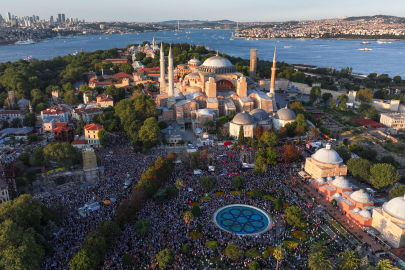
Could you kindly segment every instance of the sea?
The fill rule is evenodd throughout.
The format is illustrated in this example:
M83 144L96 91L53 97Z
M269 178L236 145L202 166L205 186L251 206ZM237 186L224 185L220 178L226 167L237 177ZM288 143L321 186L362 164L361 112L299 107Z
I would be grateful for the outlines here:
M235 38L231 40L233 30L203 29L185 29L183 31L152 32L135 34L113 34L78 36L73 39L47 39L31 45L8 45L0 46L0 62L15 61L26 58L28 56L41 60L51 59L58 56L64 56L81 50L88 51L103 50L113 48L124 48L130 44L137 44L147 41L152 42L154 35L158 43L162 41L168 43L185 43L205 46L234 57L249 59L250 55L250 49L258 49L258 59L272 61L275 47L277 47L277 61L282 61L291 64L304 64L337 69L352 67L354 73L369 75L370 73L387 74L392 77L398 75L405 78L405 71L403 63L405 59L405 41L384 41L384 44L371 39L369 44L361 44L362 40L282 39L255 39ZM370 48L372 51L359 51L360 48Z

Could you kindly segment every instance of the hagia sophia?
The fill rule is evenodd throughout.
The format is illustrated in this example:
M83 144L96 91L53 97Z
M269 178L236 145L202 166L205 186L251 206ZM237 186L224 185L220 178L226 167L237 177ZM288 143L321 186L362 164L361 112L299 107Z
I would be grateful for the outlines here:
M226 124L231 136L237 137L240 127L243 126L245 137L254 137L253 130L259 124L268 129L274 128L277 130L287 123L295 121L296 116L292 110L285 108L278 110L274 90L276 67L276 52L274 53L271 85L269 94L259 90L258 85L250 78L238 72L228 59L218 55L208 58L202 63L196 59L192 59L185 65L173 66L173 57L171 47L168 55L167 84L165 70L165 57L162 43L160 51L160 93L156 98L156 104L162 112L158 120L168 122L175 121L177 125L182 125L193 130L207 129L204 124L209 121L215 122L220 117L236 113L236 115L231 122ZM251 73L256 74L256 56L251 61ZM179 79L175 84L175 77Z
M357 187L346 178L347 168L342 159L335 150L331 149L331 145L327 143L326 148L320 149L314 154L306 159L305 166L305 172L311 175L311 186L324 196L329 201L335 200L338 206L346 216L349 219L363 228L368 227L372 227L380 234L380 238L382 238L394 248L405 247L405 197L396 197L381 205L377 205L372 196L366 191Z

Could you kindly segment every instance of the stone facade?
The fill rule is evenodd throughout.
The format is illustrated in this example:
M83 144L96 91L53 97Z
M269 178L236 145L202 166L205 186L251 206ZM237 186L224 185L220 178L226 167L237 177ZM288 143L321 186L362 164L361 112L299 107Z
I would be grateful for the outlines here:
M374 208L373 211L373 217L372 226L376 229L386 238L388 242L392 247L397 248L405 246L405 221L394 217L385 212L382 208Z
M343 164L344 163L338 164L330 164L322 163L310 157L309 157L307 158L306 159L305 166L305 170L307 173L311 175L311 177L315 179L323 177L334 176L343 175L347 175L347 165Z

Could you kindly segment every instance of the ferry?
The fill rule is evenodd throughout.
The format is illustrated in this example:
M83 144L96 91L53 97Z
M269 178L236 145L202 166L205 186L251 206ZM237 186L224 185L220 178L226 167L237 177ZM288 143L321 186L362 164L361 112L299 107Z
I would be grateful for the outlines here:
M370 44L370 42L368 42L364 41L366 42L362 42L359 44Z
M284 48L292 48L292 46L284 46Z
M31 39L28 39L24 41L18 41L14 43L17 45L24 45L35 44L36 42Z
M372 49L368 48L361 48L357 50L361 51L372 51Z

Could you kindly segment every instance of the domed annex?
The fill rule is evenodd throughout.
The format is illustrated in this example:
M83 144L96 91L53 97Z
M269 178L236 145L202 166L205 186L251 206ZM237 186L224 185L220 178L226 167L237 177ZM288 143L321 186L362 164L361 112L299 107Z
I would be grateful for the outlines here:
M369 194L367 193L362 189L359 190L354 192L350 195L350 198L354 200L356 202L364 203L368 203L372 201L371 200Z
M380 232L392 247L397 248L405 246L405 197L396 197L387 202L388 203L383 204L382 208L373 208L372 218L373 218L372 226Z
M283 127L288 123L294 122L296 120L296 116L294 112L286 106L286 107L281 109L277 111L276 115L273 118L273 125L276 130L278 130L282 127Z
M330 183L337 188L342 189L349 189L351 186L350 182L345 178L342 176L335 177L337 178Z
M272 129L272 124L271 119L267 112L261 109L254 109L249 113L245 112L236 114L236 115L230 123L229 128L230 136L234 136L233 137L238 139L240 127L243 126L244 130L244 137L254 137L254 128L260 125L265 129Z
M343 175L347 175L347 166L343 162L343 160L338 154L335 150L331 149L331 145L328 143L325 148L320 149L314 154L310 157L307 157L305 163L305 172L311 175L312 178L316 179L322 177L326 177Z
M338 164L343 162L343 160L338 154L335 150L331 149L331 145L327 143L326 148L319 149L316 153L312 155L312 158L319 162L323 163L332 164Z

